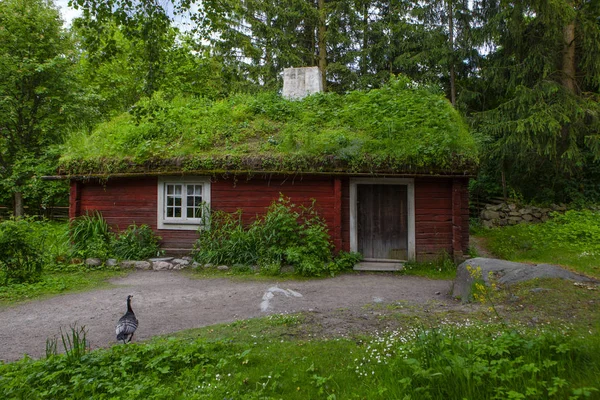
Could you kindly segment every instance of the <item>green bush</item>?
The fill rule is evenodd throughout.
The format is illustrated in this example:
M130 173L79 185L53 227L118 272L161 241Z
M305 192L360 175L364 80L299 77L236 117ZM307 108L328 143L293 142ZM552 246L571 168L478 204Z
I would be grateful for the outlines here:
M36 222L26 219L11 219L0 223L0 284L7 285L13 283L32 283L38 281L41 275L43 267L45 253L42 238L35 234L33 226Z
M332 247L326 223L314 209L314 202L310 207L297 206L281 195L280 198L272 203L263 217L258 218L246 228L243 224L241 211L231 214L220 211L213 211L210 215L210 229L200 231L200 236L195 245L195 260L202 263L234 265L238 264L259 266L261 273L268 275L277 275L283 265L292 265L296 273L306 276L318 276L322 274L333 274L347 268L351 261L360 257L344 255L339 262L333 260Z
M155 257L161 254L159 243L160 237L156 236L150 227L146 225L137 226L135 222L113 239L112 244L112 252L115 257L119 259L137 260Z
M109 258L111 252L110 245L113 238L113 234L110 230L110 228L106 221L98 211L93 211L92 213L88 213L77 218L72 221L70 231L73 255L84 258L89 257L96 257L104 259Z
M114 233L99 211L95 211L79 217L72 221L70 230L72 245L72 254L80 258L94 257L102 259L107 259L112 257L120 259L143 259L159 255L161 251L159 245L160 237L156 236L152 229L146 225L138 226L134 223L125 230L117 234Z

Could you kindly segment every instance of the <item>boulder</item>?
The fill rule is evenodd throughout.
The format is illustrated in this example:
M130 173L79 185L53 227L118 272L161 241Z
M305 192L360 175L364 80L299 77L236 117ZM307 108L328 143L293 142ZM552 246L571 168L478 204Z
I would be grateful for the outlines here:
M595 280L566 270L558 266L549 264L528 264L513 262L502 260L478 257L478 258L469 259L458 266L452 294L454 298L459 298L464 302L468 302L472 296L472 289L475 279L467 267L472 269L481 268L481 278L488 286L491 274L495 282L500 284L507 285L538 278L557 278L566 279L578 282L596 282Z

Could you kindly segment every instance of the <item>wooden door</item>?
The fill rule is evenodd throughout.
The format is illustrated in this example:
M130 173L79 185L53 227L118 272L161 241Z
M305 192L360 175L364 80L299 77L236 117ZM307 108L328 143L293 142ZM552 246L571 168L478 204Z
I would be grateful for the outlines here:
M407 260L408 256L407 185L375 184L357 184L357 244L358 250L365 259L390 259Z

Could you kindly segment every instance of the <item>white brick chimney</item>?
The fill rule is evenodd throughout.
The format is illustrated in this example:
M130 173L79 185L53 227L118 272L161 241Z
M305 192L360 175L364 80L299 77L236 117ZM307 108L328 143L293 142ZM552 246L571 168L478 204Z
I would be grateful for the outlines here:
M301 99L311 94L323 91L321 73L318 67L285 68L283 72L283 76L284 80L282 96L287 99Z

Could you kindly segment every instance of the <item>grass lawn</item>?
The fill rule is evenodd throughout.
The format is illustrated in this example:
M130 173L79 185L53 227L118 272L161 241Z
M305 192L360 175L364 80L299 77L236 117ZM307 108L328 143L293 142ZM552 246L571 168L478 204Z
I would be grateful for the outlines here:
M34 299L38 299L60 294L84 291L104 287L110 286L107 280L113 277L124 276L127 272L120 270L90 270L85 267L75 267L73 271L69 272L43 272L40 282L25 284L13 284L6 286L0 286L0 306L6 306Z

